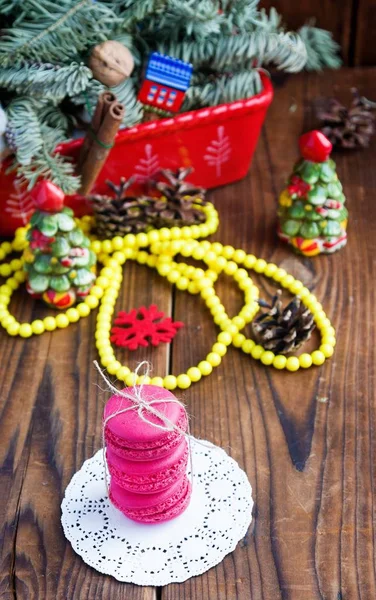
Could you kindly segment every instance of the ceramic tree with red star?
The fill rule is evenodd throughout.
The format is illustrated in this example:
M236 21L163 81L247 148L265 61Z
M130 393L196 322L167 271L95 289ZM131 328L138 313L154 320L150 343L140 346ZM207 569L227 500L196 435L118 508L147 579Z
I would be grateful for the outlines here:
M278 234L281 239L291 244L297 251L307 256L314 256L321 253L332 253L345 245L347 240L346 230L348 213L344 205L345 199L341 185L336 172L336 166L330 155L332 148L331 142L319 131L310 131L300 137L299 146L302 158L295 164L293 172L279 198L279 223Z
M77 301L88 294L95 279L95 268L96 256L90 249L90 241L77 225L73 217L73 211L69 208L64 206L64 192L50 181L41 181L34 188L31 193L34 203L37 208L30 219L30 228L26 234L30 244L24 252L24 267L27 273L27 290L34 297L41 298L50 306L60 309L65 309L71 306Z

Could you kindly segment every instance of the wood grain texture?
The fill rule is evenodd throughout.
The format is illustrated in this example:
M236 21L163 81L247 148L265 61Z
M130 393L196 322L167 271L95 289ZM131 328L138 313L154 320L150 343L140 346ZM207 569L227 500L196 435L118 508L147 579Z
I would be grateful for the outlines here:
M291 29L296 30L310 20L314 19L317 26L328 30L332 32L335 40L339 43L341 47L344 64L351 64L352 55L351 38L356 17L357 11L357 0L322 0L318 2L315 0L300 0L299 3L288 0L261 0L260 6L269 9L274 6L283 19L283 22ZM363 0L366 5L371 4L373 0ZM368 32L370 33L374 30L367 28Z
M247 536L221 564L198 578L157 590L122 584L87 567L64 539L60 522L60 504L68 481L81 464L101 446L101 410L108 395L100 390L92 362L96 357L94 342L95 315L65 330L23 341L0 334L0 490L0 597L5 599L134 600L370 600L376 597L375 562L376 408L374 387L376 318L374 289L376 244L375 169L376 141L368 150L336 156L338 172L347 194L350 214L349 245L333 257L300 258L278 242L275 233L276 198L297 157L297 137L315 124L313 98L335 93L346 101L349 88L355 84L367 97L376 97L376 70L366 69L316 75L298 74L277 90L247 179L209 193L220 213L220 231L212 238L239 247L280 264L305 282L316 294L339 332L335 356L321 368L290 374L264 367L235 349L230 349L221 366L208 378L181 394L191 413L193 434L223 446L245 469L253 486L255 502L254 520ZM119 357L133 366L144 357L152 359L155 374L165 374L169 362L175 375L205 357L217 333L201 299L174 290L148 268L127 264L121 297L115 310L153 303L186 324L171 345L137 353L119 352ZM241 306L241 294L231 279L221 277L216 288L232 316ZM19 292L11 308L25 320L42 316L45 309ZM276 288L269 280L254 276L265 298Z
M354 36L354 47L353 51L354 55L353 64L357 66L371 66L376 64L376 50L375 45L372 41L376 27L376 0L357 0L357 5Z

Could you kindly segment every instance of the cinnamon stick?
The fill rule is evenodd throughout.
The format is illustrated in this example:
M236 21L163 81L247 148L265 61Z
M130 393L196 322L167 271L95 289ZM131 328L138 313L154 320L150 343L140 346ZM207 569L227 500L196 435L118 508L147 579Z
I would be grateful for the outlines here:
M90 130L91 140L87 153L79 167L81 178L81 185L79 193L86 196L92 188L102 168L113 145L116 134L123 119L125 110L122 104L116 101L116 99L112 100L104 94L99 127L96 126L99 119L99 108L94 125ZM93 127L97 127L97 131Z
M93 133L97 135L105 113L108 109L108 107L112 102L116 101L116 96L112 93L108 91L101 93L98 98L93 117L92 116L91 126L84 139L81 149L77 165L80 172L81 166L85 161L87 157L89 149L92 143L93 137Z

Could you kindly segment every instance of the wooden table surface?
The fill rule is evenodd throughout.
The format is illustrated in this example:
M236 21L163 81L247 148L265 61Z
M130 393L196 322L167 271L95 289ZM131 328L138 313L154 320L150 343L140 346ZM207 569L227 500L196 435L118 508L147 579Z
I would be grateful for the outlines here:
M375 551L376 423L375 386L375 352L376 322L374 289L376 244L376 137L368 150L334 156L347 198L350 217L348 246L332 257L300 258L276 240L275 219L278 194L296 159L298 135L316 125L312 101L319 96L335 94L348 99L350 86L357 85L363 95L376 100L376 69L294 75L277 88L249 175L242 181L208 194L220 213L220 228L213 239L239 247L280 265L299 278L316 294L337 330L338 343L333 358L323 366L292 374L265 367L233 347L213 374L182 394L192 416L192 433L224 447L246 471L253 486L255 502L254 519L249 534L223 562L200 577L158 589L122 584L87 567L64 538L60 521L60 505L66 486L79 466L101 446L101 413L108 395L100 390L93 362L97 356L94 344L95 314L66 329L25 340L10 338L1 332L0 365L1 374L0 449L1 479L0 528L1 569L0 590L1 599L76 600L86 599L137 600L373 600L376 596ZM123 361L132 366L145 357L152 361L155 374L180 373L206 356L217 331L201 299L175 290L151 269L127 263L123 288L116 310L153 303L186 325L171 345L148 351L122 354ZM44 316L44 308L19 292L12 305L16 314L26 321ZM217 288L230 314L238 311L242 298L230 280L221 278ZM269 280L257 277L262 297L267 297L274 289Z

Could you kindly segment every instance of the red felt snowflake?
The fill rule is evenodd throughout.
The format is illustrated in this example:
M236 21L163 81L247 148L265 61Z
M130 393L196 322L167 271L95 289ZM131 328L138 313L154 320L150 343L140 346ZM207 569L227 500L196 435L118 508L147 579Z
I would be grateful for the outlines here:
M293 175L290 180L290 183L288 187L288 191L291 196L304 197L309 192L311 188L310 184L309 184L304 181L297 175Z
M111 341L118 346L126 347L131 350L135 350L140 346L148 346L150 342L154 347L161 343L168 343L173 339L177 332L184 324L181 322L173 322L170 317L165 317L164 313L158 310L157 305L152 305L148 308L142 307L138 309L134 309L128 313L121 311L115 320L115 325L111 330Z

